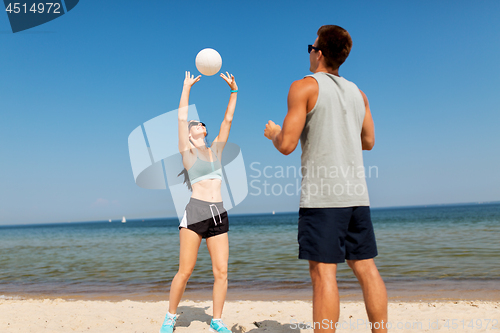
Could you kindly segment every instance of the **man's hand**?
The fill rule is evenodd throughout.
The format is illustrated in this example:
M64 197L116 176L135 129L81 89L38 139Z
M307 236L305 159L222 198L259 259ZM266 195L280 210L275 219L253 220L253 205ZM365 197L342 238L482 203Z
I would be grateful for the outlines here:
M274 121L269 120L266 126L264 133L265 137L273 141L276 136L281 132L281 127L273 122Z

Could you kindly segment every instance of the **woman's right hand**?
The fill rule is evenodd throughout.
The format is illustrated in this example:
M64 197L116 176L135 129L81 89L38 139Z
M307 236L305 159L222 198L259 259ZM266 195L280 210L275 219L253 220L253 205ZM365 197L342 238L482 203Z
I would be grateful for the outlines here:
M190 87L194 85L194 84L200 80L201 76L202 75L200 75L195 78L193 74L192 76L188 70L185 74L184 87Z

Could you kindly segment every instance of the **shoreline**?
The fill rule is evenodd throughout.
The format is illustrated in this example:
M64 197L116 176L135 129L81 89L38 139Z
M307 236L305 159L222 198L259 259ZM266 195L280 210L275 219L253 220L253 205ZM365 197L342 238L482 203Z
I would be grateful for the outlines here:
M500 280L465 280L461 281L439 280L415 281L386 281L389 302L414 302L483 301L496 302L500 301ZM26 288L14 285L0 285L0 300L55 299L61 299L69 301L105 301L118 302L128 300L140 302L159 302L168 300L169 283L163 283L153 288L139 290L131 286L123 286L119 288L112 289L108 286L95 286L91 288L83 286L53 289L38 285L33 285ZM266 283L250 285L239 284L233 287L230 282L226 300L231 301L310 301L312 297L312 287L310 283ZM198 301L208 301L212 299L212 282L189 283L183 296L183 300ZM341 301L355 302L363 300L361 289L356 281L339 281L339 293Z

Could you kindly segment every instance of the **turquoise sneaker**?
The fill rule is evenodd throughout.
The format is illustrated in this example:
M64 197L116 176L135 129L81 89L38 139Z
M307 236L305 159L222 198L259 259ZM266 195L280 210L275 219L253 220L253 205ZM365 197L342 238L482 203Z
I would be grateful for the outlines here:
M175 328L174 328L176 321L178 317L177 315L172 316L167 313L167 314L161 328L160 329L159 333L171 333L173 332Z
M212 319L211 322L209 330L210 332L227 333L232 333L222 321L221 319L215 319L217 320Z

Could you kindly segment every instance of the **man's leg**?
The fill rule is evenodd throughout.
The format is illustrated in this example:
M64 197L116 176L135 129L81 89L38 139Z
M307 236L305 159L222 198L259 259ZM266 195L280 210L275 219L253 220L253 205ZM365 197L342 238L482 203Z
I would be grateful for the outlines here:
M372 332L387 332L386 325L388 319L387 310L388 305L386 288L373 259L367 259L365 260L347 260L348 265L352 269L360 284L362 289L365 305L369 320L372 324Z
M309 266L310 274L313 286L313 317L314 333L318 333L335 332L335 324L339 318L339 297L336 276L337 264L323 263L309 260Z

